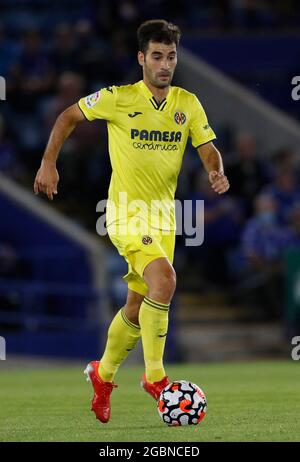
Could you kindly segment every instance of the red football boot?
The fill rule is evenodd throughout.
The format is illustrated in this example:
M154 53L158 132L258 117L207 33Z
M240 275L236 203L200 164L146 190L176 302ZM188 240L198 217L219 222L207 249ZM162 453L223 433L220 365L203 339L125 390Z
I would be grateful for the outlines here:
M143 374L143 375L141 379L141 387L147 392L157 401L162 391L170 382L167 376L166 376L160 381L152 383L148 382L146 378L146 374Z
M95 412L96 418L103 423L107 423L110 418L110 413L111 409L110 404L110 396L112 392L113 388L118 386L111 382L104 382L100 377L98 373L99 361L91 361L87 366L84 372L87 376L87 381L91 381L94 391L94 396L92 400L92 405L91 410Z

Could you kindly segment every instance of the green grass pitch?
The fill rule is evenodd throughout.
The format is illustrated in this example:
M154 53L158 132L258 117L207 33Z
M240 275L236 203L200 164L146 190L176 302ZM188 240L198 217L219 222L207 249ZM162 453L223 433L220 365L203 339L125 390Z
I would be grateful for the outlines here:
M131 442L135 441L150 442L255 441L300 441L300 366L298 361L283 361L169 365L166 369L171 380L187 379L199 385L205 391L208 401L208 413L199 426L181 427L168 427L160 420L154 400L140 389L139 381L142 371L142 367L121 367L116 380L119 387L112 392L112 414L110 422L104 425L98 422L90 410L90 402L92 395L92 388L83 375L84 363L78 368L71 367L43 370L0 370L0 441L58 441Z

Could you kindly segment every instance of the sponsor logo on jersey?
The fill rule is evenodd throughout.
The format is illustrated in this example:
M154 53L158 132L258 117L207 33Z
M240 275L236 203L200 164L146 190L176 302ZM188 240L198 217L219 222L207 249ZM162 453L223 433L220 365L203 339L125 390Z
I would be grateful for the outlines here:
M152 238L149 236L143 236L142 241L142 242L144 245L148 245L152 243Z
M203 126L203 129L206 130L210 129L210 125L209 124L205 124L207 125Z
M131 129L131 139L135 140L138 139L142 141L176 142L180 142L182 137L182 133L180 131L174 132L176 131L164 131L154 130L148 131L150 130L145 130Z
M100 91L98 91L94 93L89 95L85 98L85 103L88 108L90 108L94 106L100 98L101 94Z
M174 118L175 122L179 125L183 125L186 121L186 115L182 112L178 112L180 111L176 112L175 111Z

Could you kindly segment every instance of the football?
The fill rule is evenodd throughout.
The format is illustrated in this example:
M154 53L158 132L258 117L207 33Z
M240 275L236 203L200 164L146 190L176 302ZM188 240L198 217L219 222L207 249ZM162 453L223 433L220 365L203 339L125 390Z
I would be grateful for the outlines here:
M185 380L181 380L177 381L174 381L165 387L161 393L157 405L159 414L164 423L170 426L178 426L195 425L199 424L206 415L207 407L207 403L205 395L201 388L195 384Z

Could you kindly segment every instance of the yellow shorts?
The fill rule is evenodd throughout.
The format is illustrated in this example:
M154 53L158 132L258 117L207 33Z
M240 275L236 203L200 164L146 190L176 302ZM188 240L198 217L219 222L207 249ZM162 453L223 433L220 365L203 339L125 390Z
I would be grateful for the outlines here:
M107 227L108 234L112 242L117 249L120 255L124 257L128 264L128 273L122 278L128 283L128 288L142 295L146 295L148 291L148 287L143 278L144 269L150 262L158 258L164 257L168 259L171 264L173 264L175 243L175 230L168 231L164 231L151 228L147 229L147 233L132 233L126 230L126 233L120 234L120 224L115 223Z

